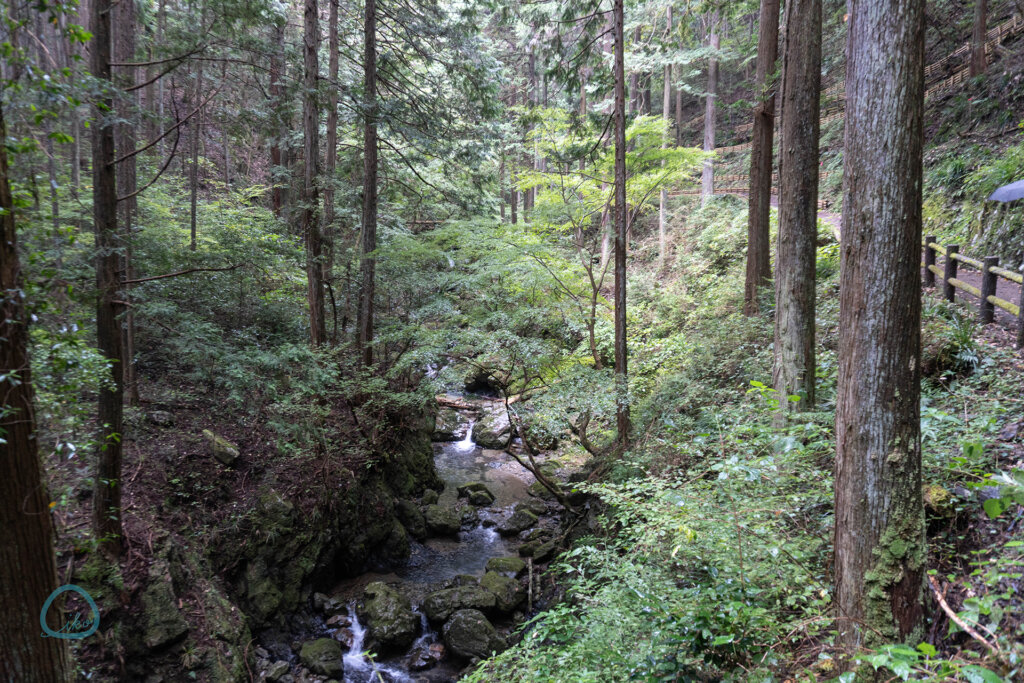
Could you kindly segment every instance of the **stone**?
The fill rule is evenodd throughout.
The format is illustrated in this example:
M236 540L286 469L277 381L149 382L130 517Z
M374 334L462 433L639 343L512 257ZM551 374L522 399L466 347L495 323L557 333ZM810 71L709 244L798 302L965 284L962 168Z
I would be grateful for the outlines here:
M555 500L555 496L545 487L538 481L534 481L528 488L529 495L546 500Z
M469 504L480 507L486 507L491 505L495 500L493 495L485 491L477 491L470 494L469 499Z
M143 618L143 640L146 646L153 650L159 649L181 640L189 631L188 625L177 605L176 599L172 590L170 578L166 574L166 565L161 562L162 570L155 564L150 573L150 582L142 596Z
M172 413L165 411L152 411L147 415L147 419L153 424L162 427L169 427L174 425L174 419Z
M275 683L279 682L281 678L289 672L290 668L289 664L285 661L281 661L279 660L270 665L264 674L265 680Z
M442 535L453 535L457 534L461 527L461 521L459 513L454 507L433 504L426 507L425 514L426 526L431 533Z
M463 526L474 526L480 522L480 517L477 509L471 506L466 506L461 511L460 516L461 522Z
M351 626L351 619L342 614L336 614L326 620L325 625L330 628L338 628Z
M483 416L473 425L472 436L475 443L482 448L497 449L503 449L507 447L511 436L511 427L507 412L502 404L485 412Z
M554 553L556 549L556 544L553 540L543 543L536 547L532 554L533 560L536 562L543 562L550 558Z
M427 489L423 494L421 498L421 503L424 505L431 505L437 503L439 499L439 493L436 491L431 489Z
M305 642L302 646L299 655L300 660L312 673L324 676L339 677L343 675L342 654L341 645L335 640L328 638L322 638L312 641Z
M546 514L548 510L548 507L544 500L536 498L530 498L527 500L520 504L531 512L538 516Z
M377 554L379 558L389 565L394 565L402 563L409 558L411 552L408 535L403 525L396 518L393 522L391 532L380 547Z
M535 525L538 520L538 516L521 504L516 506L514 512L505 520L499 524L497 528L499 533L504 536L509 536L517 534Z
M211 454L220 462L226 466L231 466L236 462L240 455L238 446L205 428L203 435L208 442Z
M458 497L462 498L467 497L474 492L485 492L489 494L493 497L487 485L482 482L470 482L458 486L457 489Z
M468 608L479 610L490 610L496 607L497 601L496 596L490 591L478 585L465 585L434 592L428 595L423 603L423 611L431 622L439 623L445 621L455 612L461 609Z
M336 615L347 612L345 605L333 598L323 593L315 592L312 597L312 601L314 609L327 615ZM328 620L329 625L332 620Z
M500 612L508 614L514 611L527 597L526 590L518 580L503 575L493 571L489 571L481 578L480 586L494 594L496 601L496 607Z
M339 628L333 635L334 639L340 642L347 649L351 648L355 640L355 634L350 628L344 627L346 628Z
M463 419L462 415L456 410L452 408L445 407L440 409L437 415L432 440L439 442L445 442L458 441L464 438L468 429L468 425Z
M443 644L439 643L432 643L414 648L410 654L407 666L410 671L424 671L434 666L444 658L445 654L445 648Z
M263 619L275 612L281 603L283 595L274 580L270 579L265 560L258 558L248 563L245 573L246 597L258 619Z
M409 598L379 580L368 585L364 592L364 600L359 610L367 629L369 637L384 650L402 649L409 646L415 638L420 622L418 615L413 610Z
M419 540L426 538L427 533L426 522L423 514L414 502L407 500L400 500L396 502L395 510L397 517L408 533L410 535Z
M474 609L463 609L454 613L450 619L443 626L442 633L445 644L450 651L463 658L488 658L492 653L504 651L507 646L506 642L498 633L483 613Z
M522 573L526 568L526 562L519 557L509 556L511 557L500 557L492 558L487 562L486 569L489 572L494 572L515 578Z

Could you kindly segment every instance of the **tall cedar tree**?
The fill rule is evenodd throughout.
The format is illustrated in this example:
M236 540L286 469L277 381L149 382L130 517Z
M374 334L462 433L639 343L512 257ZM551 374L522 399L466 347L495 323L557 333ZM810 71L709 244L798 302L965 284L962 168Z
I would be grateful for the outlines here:
M66 640L40 637L39 610L58 583L53 547L53 531L44 477L37 449L31 376L28 355L28 314L17 244L15 210L9 179L9 170L6 145L0 145L0 289L0 336L4 341L0 346L0 383L0 479L0 606L0 680L30 683L50 683L70 680L72 671ZM7 131L2 108L0 108L0 140L7 140Z
M301 222L306 248L307 295L309 314L311 343L316 347L326 342L326 329L324 309L323 260L319 204L319 158L318 51L320 40L318 0L305 0L304 11L304 88L303 111L304 146L303 200L301 211Z
M339 0L330 0L329 21L328 108L326 126L326 142L324 174L325 178L324 188L323 221L322 239L324 245L322 275L324 284L332 293L332 303L334 323L332 335L332 344L337 342L337 312L333 294L333 275L335 223L335 189L334 178L337 160L337 141L339 89L338 81L339 65L338 16Z
M614 58L614 183L615 236L614 259L614 328L615 340L614 344L615 368L617 441L620 451L627 449L630 429L630 416L628 392L626 321L626 255L629 214L626 202L626 146L623 0L614 0L613 6Z
M758 288L767 285L771 276L769 246L770 236L770 205L772 182L773 139L775 110L775 86L769 82L769 76L774 72L778 49L780 0L761 0L756 75L755 79L756 103L754 107L750 172L750 189L748 199L748 242L744 299L744 313L751 316L758 313Z
M373 319L376 255L378 157L376 88L377 84L376 27L376 0L365 0L364 37L364 175L361 241L361 274L357 345L361 352L364 365L369 366L373 361Z
M92 5L92 74L103 89L95 104L95 115L92 127L93 185L93 213L96 253L97 310L96 315L97 343L100 352L110 365L111 381L100 388L98 404L99 437L97 446L93 506L94 533L104 553L111 557L119 556L122 550L121 495L121 476L123 417L123 374L124 360L121 326L123 312L121 259L118 233L113 106L111 76L111 0L93 0Z
M717 9L710 18L709 39L709 46L711 50L708 69L708 89L706 95L703 148L705 152L712 152L715 146L716 93L718 82L718 62L716 54L719 48L718 23L718 14ZM702 174L702 188L701 195L703 205L714 195L714 172L712 159L708 158L704 160Z
M969 76L975 77L984 73L988 66L985 46L987 35L987 0L976 0L971 45Z
M920 377L920 275L924 70L924 0L850 0L847 48L845 158L839 329L835 485L835 597L840 645L848 651L885 642L921 642L923 573L926 555L922 494L919 407Z
M801 400L794 405L785 399L779 403L784 409L810 410L814 403L815 373L815 289L817 205L819 169L819 112L821 53L821 0L789 0L786 5L786 34L782 76L779 208L775 282L776 300L773 376L773 386L780 396L801 395Z
M660 191L659 202L659 237L658 268L662 270L666 258L667 240L667 188L663 186ZM668 147L671 116L672 90L672 64L666 63L663 68L663 117L666 121L666 129L663 142L663 149ZM671 36L673 27L672 9L670 5L666 10L667 33Z

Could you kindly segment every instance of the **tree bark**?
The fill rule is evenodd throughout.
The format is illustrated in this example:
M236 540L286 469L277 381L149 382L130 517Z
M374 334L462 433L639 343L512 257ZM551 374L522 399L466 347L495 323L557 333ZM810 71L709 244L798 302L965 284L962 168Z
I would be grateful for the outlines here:
M0 614L0 680L42 683L71 681L73 672L66 640L40 637L39 610L58 583L53 546L53 531L46 485L39 457L33 407L33 392L28 354L28 315L16 236L15 208L10 186L7 147L0 144L0 291L5 293L0 300L0 373L5 379L0 390L0 432L5 440L0 451L0 604L5 605ZM3 111L0 106L0 140L8 139ZM47 622L53 629L55 622L51 619Z
M329 19L329 82L328 86L329 90L326 130L327 137L325 154L324 215L322 236L324 245L323 252L323 266L322 270L324 282L331 286L333 276L335 231L335 175L337 160L338 97L339 51L338 28L338 0L330 0Z
M758 51L755 82L757 103L754 107L750 172L750 188L748 200L748 241L744 301L744 314L753 315L758 313L758 288L765 286L770 282L770 204L772 180L773 140L775 100L774 86L769 83L769 77L775 68L778 46L780 0L762 0L760 10Z
M716 96L718 77L718 59L713 55L709 60L708 75L708 88L705 107L703 148L705 152L713 152L715 147ZM714 180L713 161L709 158L704 160L702 172L702 206L714 195ZM710 24L709 47L716 52L719 48L719 37L717 33L718 15L717 9L712 15Z
M191 153L192 161L190 172L190 251L197 251L197 205L198 183L198 163L204 113L201 108L196 115L192 127L192 148ZM203 60L198 60L194 102L200 107L203 97Z
M320 151L319 147L318 54L320 39L318 0L305 0L304 9L304 88L303 111L304 147L303 203L301 214L301 221L306 250L307 298L309 309L311 344L319 346L326 342L326 325L325 321L322 252L319 209L319 169Z
M362 218L361 285L357 344L361 352L364 365L369 366L373 361L373 313L376 257L377 200L377 175L378 169L376 84L377 78L376 31L376 0L365 0L364 40L364 119L364 178Z
M665 64L663 71L664 80L663 85L663 110L662 115L666 122L666 127L662 145L663 149L667 149L669 140L669 134L671 127L672 78L671 76L672 68L670 64ZM666 225L667 199L667 189L663 186L660 191L659 204L659 239L658 266L659 270L664 268L667 245L667 229ZM671 34L673 21L671 7L667 7L667 25L669 34Z
M783 59L780 158L779 217L775 282L776 292L773 385L780 401L780 419L791 408L803 412L813 408L815 383L815 286L819 152L819 113L821 58L821 0L788 0L786 6L786 28L785 53ZM791 395L799 395L802 399L794 404L786 399Z
M271 178L272 185L271 200L272 209L276 217L281 217L285 199L285 189L279 176L285 163L283 150L284 138L287 132L284 125L285 117L282 110L285 105L285 89L284 82L285 74L284 51L286 20L282 18L273 28L271 41L273 45L270 56L269 71L269 93L277 129L272 136L270 148Z
M92 0L92 17L91 70L103 90L96 103L92 131L93 215L96 251L97 316L97 348L110 365L111 382L99 390L98 419L100 427L96 457L93 509L94 536L99 540L101 550L109 557L120 556L122 548L121 497L121 476L123 417L123 374L124 360L120 319L124 311L121 297L122 279L117 213L117 193L115 164L114 125L110 115L113 106L110 58L112 0Z
M845 158L840 305L836 428L837 448L835 487L835 597L839 645L847 652L887 642L920 642L922 634L922 595L926 548L922 497L919 407L920 361L920 269L924 72L924 0L868 0L851 3L847 48Z
M626 259L628 220L628 208L626 204L626 150L623 0L613 0L613 15L615 49L614 60L614 132L615 140L614 199L615 219L614 310L616 410L617 441L620 452L628 447L630 427L630 415L628 389L626 322Z
M975 77L985 72L988 66L985 46L987 35L987 0L975 0L975 9L971 45L969 76Z

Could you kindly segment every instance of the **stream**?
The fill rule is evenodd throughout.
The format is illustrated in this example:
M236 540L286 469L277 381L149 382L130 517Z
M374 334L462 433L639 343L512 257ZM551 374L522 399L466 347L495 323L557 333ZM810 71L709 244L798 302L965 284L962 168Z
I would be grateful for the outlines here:
M518 555L523 536L500 534L497 529L511 514L515 506L531 499L529 487L535 481L533 475L503 451L482 448L473 439L473 413L460 410L459 441L433 442L435 468L445 485L436 503L443 506L454 506L460 503L458 487L475 483L483 483L495 498L491 505L475 507L466 503L462 506L463 524L457 535L428 537L421 542L410 539L410 556L408 561L386 573L372 571L339 582L326 592L329 598L348 610L324 621L317 617L311 631L315 637L330 637L343 643L344 683L365 683L371 681L386 683L438 683L457 680L468 661L447 652L440 630L431 625L422 607L426 595L456 585L465 585L483 576L489 560ZM367 628L360 618L357 606L367 586L379 581L397 588L409 598L420 622L415 640L405 651L372 658L367 656ZM527 605L513 616L491 618L499 632L507 634L522 617ZM539 519L537 526L553 529L559 522L551 509ZM285 633L274 639L279 646ZM480 403L486 408L489 402L485 400ZM296 675L294 681L306 680Z

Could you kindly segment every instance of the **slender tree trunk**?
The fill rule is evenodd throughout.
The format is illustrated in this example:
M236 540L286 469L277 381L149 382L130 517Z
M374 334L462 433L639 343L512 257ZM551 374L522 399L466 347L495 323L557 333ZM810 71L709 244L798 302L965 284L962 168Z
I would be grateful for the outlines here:
M373 361L373 311L375 282L377 210L377 178L378 166L377 133L377 109L376 0L365 0L364 40L364 90L365 94L364 155L364 182L362 220L361 283L358 334L358 344L364 365L369 366Z
M117 215L117 191L115 165L114 125L109 113L113 110L111 71L111 0L92 0L92 22L91 65L92 73L104 90L99 96L92 125L93 216L96 248L97 320L97 343L99 351L110 364L111 382L99 390L98 420L100 427L96 459L93 505L94 536L99 540L101 550L109 557L120 556L122 549L121 498L121 476L123 417L123 374L124 360L120 319L125 309L121 301L122 277Z
M631 114L639 112L642 99L640 84L640 76L638 71L631 71L629 85L629 110ZM637 26L634 30L632 43L639 48L642 37L642 28Z
M780 0L762 0L760 8L760 28L755 83L757 104L754 106L750 171L750 190L748 200L748 237L744 305L744 314L753 316L759 312L758 289L768 284L770 280L770 203L771 199L775 90L774 85L769 83L769 77L775 69L778 46Z
M813 408L815 383L815 285L819 148L819 112L821 57L821 0L788 0L786 6L786 34L783 64L780 153L779 227L777 245L775 286L776 292L773 385L780 399L780 421L790 408L803 412ZM802 399L794 404L784 398L798 394Z
M615 283L614 304L616 410L617 441L619 450L623 451L629 446L630 416L628 389L626 322L626 259L628 220L628 208L626 202L626 147L623 0L613 0L613 11L615 51L614 60L614 83L615 189L615 253L614 276Z
M714 151L715 143L716 94L718 81L718 60L714 55L709 59L708 76L708 91L706 97L704 124L704 135L703 148L706 153ZM704 159L702 174L702 204L706 203L714 194L714 173L712 159ZM718 14L717 9L712 15L710 24L709 47L716 52L719 48L719 37L717 32Z
M985 46L987 35L987 0L975 0L975 9L971 45L969 76L974 77L985 72L988 66Z
M284 64L284 49L286 22L283 18L272 28L272 40L273 48L270 55L269 74L270 81L269 92L276 126L270 146L271 180L272 184L271 203L275 216L281 217L284 205L284 191L282 176L285 161L282 147L286 133L283 109L285 105Z
M660 191L659 206L659 241L658 264L659 270L664 268L666 254L667 232L666 222L667 202L667 189L663 186ZM672 83L671 73L672 66L666 63L663 70L664 77L663 90L663 117L666 122L666 129L662 146L666 150L668 146L671 117ZM668 6L667 13L667 19L668 33L672 33L672 9Z
M323 279L328 285L332 285L335 247L335 175L337 160L338 96L339 51L338 30L338 0L330 0L329 19L329 66L328 103L325 158L324 209L323 234L324 247L323 252Z
M134 2L118 2L114 7L114 42L113 53L115 62L125 63L134 61L136 48L136 15ZM122 329L125 361L123 368L125 388L129 405L136 406L140 403L134 358L134 317L127 286L124 297L127 302L124 324ZM115 145L118 155L123 155L136 148L136 134L135 129L136 111L131 93L119 97L117 101L119 122L115 129ZM137 207L137 198L132 196L119 203L119 223L124 239L125 249L121 271L127 274L127 279L132 279L132 233ZM116 171L118 192L126 196L134 194L137 186L136 155L117 163ZM122 91L134 85L136 80L136 67L117 67L114 72L118 86Z
M859 647L894 642L919 643L923 637L922 598L926 550L922 495L919 407L920 363L920 275L924 70L924 0L867 0L850 4L847 51L844 198L843 211L836 428L837 447L835 487L835 567L838 644L849 654Z
M11 190L6 146L0 145L0 289L5 294L0 300L0 373L4 378L0 411L0 431L5 441L0 449L0 604L5 605L0 614L0 680L39 683L72 681L73 673L66 639L40 637L39 610L58 583L53 546L53 532L46 484L39 457L33 407L33 392L28 354L28 315L16 236L15 208ZM0 106L0 140L7 140L7 133L3 111ZM47 624L56 631L57 624L51 616Z
M677 147L682 145L683 111L683 92L681 88L677 88L675 94L675 143ZM677 80L681 78L681 73L682 69L680 65L674 65L675 76Z
M157 117L156 128L159 137L163 135L165 123L164 118L165 113L164 108L164 102L165 98L164 89L164 78L159 78L156 83L157 91L156 113ZM163 42L165 19L165 0L159 0L157 18L157 33L156 44L162 46ZM162 137L158 145L159 155L161 158L165 157L165 141Z
M306 250L307 298L309 309L311 342L315 347L326 343L326 327L324 303L322 248L319 219L319 169L320 151L319 146L318 53L320 38L318 0L305 0L304 9L304 87L303 110L304 152L303 202L301 213L301 220Z
M197 251L197 206L198 184L198 162L201 143L204 111L201 109L196 115L193 123L192 150L192 162L190 170L190 224L191 232L190 251ZM203 60L198 60L194 102L199 106L203 98ZM201 24L205 24L205 10L201 20Z

